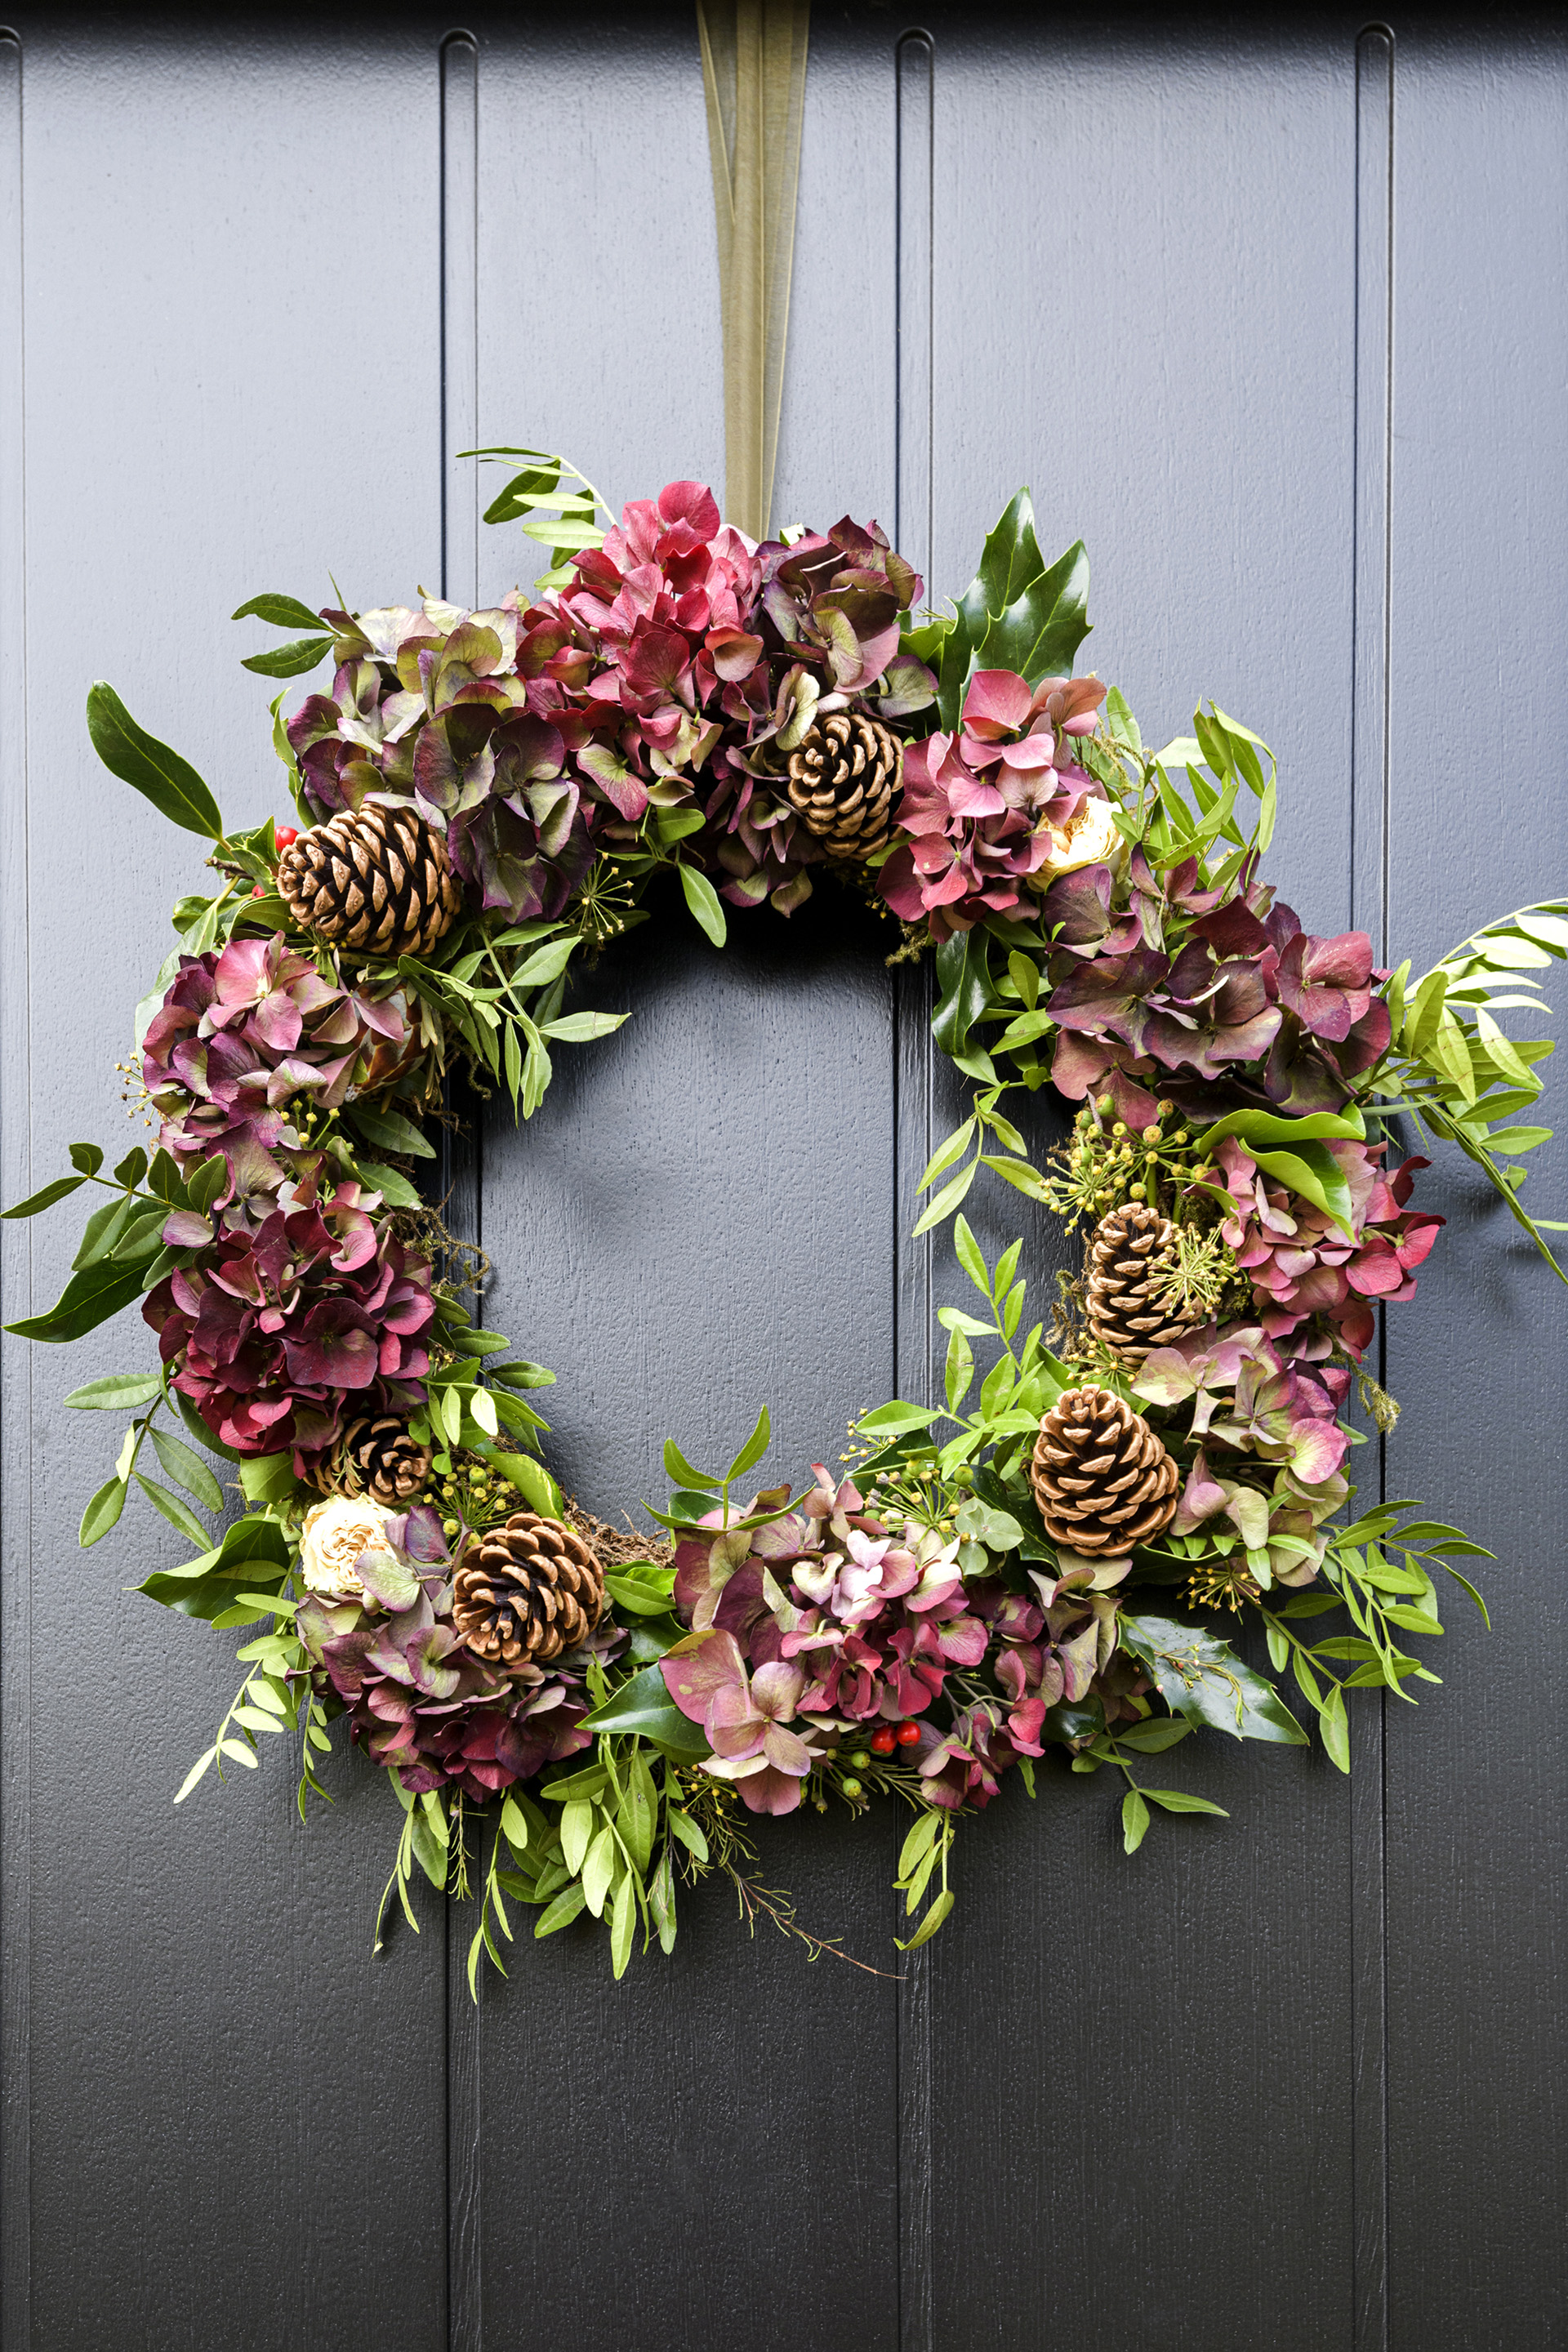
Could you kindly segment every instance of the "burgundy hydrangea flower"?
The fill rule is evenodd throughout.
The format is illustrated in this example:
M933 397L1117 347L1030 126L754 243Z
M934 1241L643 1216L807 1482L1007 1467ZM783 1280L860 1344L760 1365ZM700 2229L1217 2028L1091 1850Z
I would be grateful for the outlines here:
M675 1598L682 1619L714 1640L667 1664L664 1676L678 1706L704 1727L724 1767L752 1810L789 1811L799 1801L799 1782L817 1753L800 1744L832 1728L919 1717L939 1698L954 1666L979 1667L987 1650L987 1624L970 1609L952 1544L913 1526L893 1532L866 1513L861 1496L848 1481L837 1486L819 1464L816 1486L794 1511L752 1531L725 1532L718 1512L677 1549Z
M356 1614L308 1602L299 1612L299 1628L333 1689L350 1711L351 1736L378 1764L394 1769L411 1795L452 1786L479 1803L592 1744L592 1735L579 1727L591 1705L582 1674L568 1665L496 1677L468 1652L447 1613L450 1591L422 1588L416 1602L405 1611L334 1631L334 1618Z
M301 1170L303 1145L289 1107L300 1099L323 1109L337 1109L354 1094L377 1092L407 1071L420 1050L403 991L374 1000L324 980L310 957L289 949L278 933L269 939L236 939L221 951L184 959L143 1041L143 1078L163 1123L159 1140L183 1165L222 1150L230 1173L225 1199L271 1192Z
M237 1208L226 1211L217 1230L187 1210L172 1218L165 1237L180 1248L203 1247L201 1258L166 1276L143 1304L143 1318L159 1334L163 1361L174 1367L174 1382L220 1440L244 1455L293 1451L298 1474L338 1440L346 1412L406 1411L424 1400L428 1355L422 1337L434 1314L430 1266L371 1216L356 1185L347 1183L324 1201L302 1192L258 1221Z
M1200 1117L1245 1101L1287 1111L1338 1110L1350 1097L1352 1080L1376 1064L1390 1042L1387 1005L1374 994L1370 941L1363 932L1321 940L1302 933L1297 917L1247 869L1237 879L1233 896L1198 889L1195 860L1158 877L1139 848L1130 861L1131 904L1122 915L1111 915L1110 875L1089 872L1051 887L1044 916L1053 941L1049 1013L1059 1031L1052 1066L1053 1083L1071 1100L1110 1095L1116 1118L1141 1130L1154 1119L1156 1097L1166 1094Z
M710 489L698 482L668 484L656 500L630 501L601 546L574 559L574 581L555 601L598 653L604 665L587 686L587 697L635 722L632 734L647 753L653 772L663 774L699 764L718 734L712 710L721 685L747 678L763 655L763 639L749 624L763 580L759 554L742 532L723 524ZM634 778L621 782L622 814L635 820L647 806L647 784Z
M781 1815L798 1808L803 1780L824 1751L790 1726L798 1711L806 1679L799 1669L773 1660L750 1670L733 1634L711 1629L661 1660L660 1670L672 1699L684 1715L701 1725L714 1754L705 1767L713 1776L735 1781L749 1810Z
M1048 678L1033 689L1011 671L981 671L970 682L957 734L937 733L906 751L899 823L908 838L881 868L881 890L892 910L907 922L926 919L938 940L972 928L988 913L1016 914L1037 877L1060 866L1083 803L1105 799L1100 785L1068 756L1073 736L1092 732L1106 689L1098 680Z
M1337 1139L1326 1146L1344 1176L1352 1207L1350 1235L1321 1209L1261 1171L1239 1143L1227 1137L1215 1152L1235 1210L1222 1227L1223 1235L1253 1285L1264 1329L1276 1340L1289 1338L1316 1317L1359 1359L1375 1334L1374 1301L1405 1301L1415 1293L1415 1270L1429 1255L1444 1218L1406 1208L1415 1173L1430 1164L1425 1158L1408 1157L1389 1178L1379 1168L1385 1148Z

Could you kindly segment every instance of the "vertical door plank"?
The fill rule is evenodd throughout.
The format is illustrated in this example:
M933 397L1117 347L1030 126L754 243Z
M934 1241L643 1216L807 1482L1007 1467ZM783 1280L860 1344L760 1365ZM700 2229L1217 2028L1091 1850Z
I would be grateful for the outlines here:
M5 2082L0 2114L0 2337L21 2352L30 2346L30 1998L32 1957L30 1553L31 1528L30 1349L26 1341L0 1335L0 2060ZM0 1182L8 1202L30 1192L27 833L26 803L23 206L23 50L16 35L0 36ZM0 1300L7 1321L31 1311L31 1225L0 1228Z
M1349 916L1353 475L1355 140L1353 37L1312 27L1255 46L1192 29L1079 36L943 9L925 19L935 37L935 588L955 593L973 565L978 526L1030 478L1047 553L1083 534L1093 562L1095 632L1079 661L1123 685L1152 740L1185 730L1198 691L1260 728L1281 755L1286 804L1268 867L1313 929L1337 930ZM1159 1823L1133 1862L1121 1854L1114 1791L1047 1765L1037 1807L1015 1788L963 1843L955 1916L931 1948L937 2074L935 2342L944 2345L1143 2338L1205 2352L1224 2342L1312 2348L1348 2331L1352 2267L1349 1792L1320 1755L1190 1742L1173 1778L1229 1808L1230 1822ZM1070 1248L1052 1220L983 1195L972 1220L991 1254L1021 1228L1038 1313ZM1062 1128L1044 1102L1024 1122L1043 1149ZM938 1137L960 1102L939 1073ZM976 2265L975 2245L1006 2249L1006 2259Z
M32 1162L41 1182L83 1131L123 1150L132 1140L112 1065L130 1049L129 1010L163 951L170 896L201 880L201 849L132 804L91 756L81 715L89 679L110 676L140 719L194 759L237 824L288 810L268 740L268 685L237 667L268 634L226 616L259 587L330 599L329 563L355 604L434 579L439 563L438 32L379 14L322 35L318 20L166 13L93 32L63 10L28 12L26 184L30 1035ZM73 1525L119 1441L100 1418L61 1411L64 1392L95 1373L145 1363L151 1339L133 1311L79 1349L33 1351L32 1534L7 1482L8 1572L31 1579L32 1923L32 2342L50 2349L101 2343L250 2351L360 2339L375 2283L396 2280L399 2345L436 2347L445 2336L444 1974L437 1933L377 1967L368 1950L396 1809L359 1760L333 1759L334 1807L300 1831L283 1742L256 1772L207 1780L177 1813L169 1801L239 1680L226 1643L123 1590L186 1548L137 1497L115 1538L81 1556ZM56 1295L76 1235L68 1213L33 1227L37 1298ZM27 1065L8 1062L8 1110Z
M789 919L736 912L721 954L668 902L595 971L580 1000L634 1015L612 1040L560 1055L545 1107L521 1132L498 1107L484 1129L485 1239L498 1266L490 1319L561 1378L545 1396L555 1468L587 1504L612 1517L662 1491L659 1445L672 1433L697 1462L722 1464L768 1401L776 1439L757 1479L800 1478L822 1450L836 1465L848 1414L889 1392L894 1374L891 927L826 890ZM897 2303L895 1985L826 1958L815 1967L765 1927L747 1943L721 1884L687 1897L674 1960L638 1957L615 1987L602 1934L586 1927L520 1948L510 1981L487 1980L481 2014L484 2340L572 2338L584 2350L677 2341L695 2352L838 2342L892 2351ZM679 475L723 478L717 275L700 75L689 12L589 9L572 39L483 33L480 63L480 401L484 437L563 448L616 503ZM821 17L813 27L776 516L832 523L847 505L892 520L892 73L867 74L849 34ZM886 1969L889 1835L872 1822L757 1824L763 1874L795 1893L804 1920ZM544 220L562 226L584 262L547 336L525 290ZM480 562L491 593L543 566L511 530L487 533ZM584 84L582 49L614 47L614 76Z
M1388 1818L1391 2341L1399 2352L1452 2352L1485 2342L1543 2352L1568 2332L1568 2291L1560 2257L1564 2053L1556 2021L1568 1920L1560 1856L1568 1732L1552 1696L1568 1657L1568 1622L1560 1591L1564 1510L1563 1296L1499 1207L1448 1159L1423 1183L1451 1221L1423 1276L1418 1307L1387 1311L1389 1384L1407 1410L1388 1447L1393 1492L1421 1496L1500 1553L1479 1578L1493 1606L1489 1638L1456 1587L1433 1664L1446 1685L1388 1711ZM1561 644L1567 590L1568 152L1563 137L1568 68L1560 23L1513 17L1489 24L1485 38L1422 23L1396 31L1391 935L1421 970L1482 919L1568 884L1568 793L1557 748L1568 719ZM1566 1213L1568 1158L1561 1139L1531 1155L1526 1196L1539 1215ZM1565 1001L1559 964L1542 977L1560 1021Z

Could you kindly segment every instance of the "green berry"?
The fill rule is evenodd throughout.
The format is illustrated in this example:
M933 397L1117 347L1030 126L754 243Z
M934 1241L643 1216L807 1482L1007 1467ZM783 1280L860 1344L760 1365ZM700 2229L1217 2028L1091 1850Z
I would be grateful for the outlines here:
M853 1752L848 1759L851 1765L858 1769L864 1769L868 1768L871 1762L870 1751L862 1748Z
M847 1777L841 1783L842 1792L848 1799L858 1799L863 1792L863 1785L858 1778Z

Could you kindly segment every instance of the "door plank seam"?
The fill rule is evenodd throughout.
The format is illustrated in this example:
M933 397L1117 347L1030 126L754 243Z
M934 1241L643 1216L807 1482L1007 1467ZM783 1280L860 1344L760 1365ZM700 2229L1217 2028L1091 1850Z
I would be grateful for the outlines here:
M478 444L478 45L472 34L453 30L442 41L439 53L440 164L440 433L441 594L471 610L479 600L479 503L477 462L455 454ZM468 1995L466 1963L468 1923L449 1894L446 1916L447 2280L446 2339L448 2352L482 2352L482 2198L481 2012ZM448 1230L482 1246L481 1139L470 1102L464 1129L443 1127L439 1170Z
M1374 933L1380 962L1386 958L1389 918L1393 352L1394 35L1387 26L1364 26L1355 47L1355 308L1353 499L1352 758L1351 808L1351 922ZM1352 2329L1353 2352L1385 2352L1388 2341L1388 2202L1385 1696L1379 1693L1377 1706L1357 1711L1352 1759ZM1387 1495L1386 1442L1376 1438L1377 1491ZM1386 1382L1386 1334L1379 1314L1379 1381Z
M0 875L3 878L4 1102L0 1111L0 1181L9 1200L31 1193L31 1037L26 702L25 307L23 49L18 34L0 30L0 410L12 427L0 440ZM31 2339L30 1816L30 1669L33 1368L27 1341L0 1340L5 1412L0 1475L4 1497L0 1666L0 1889L5 1923L0 1955L0 2039L4 2051L4 2103L0 2126L0 2338L16 2352L26 2352ZM31 1311L31 1224L5 1228L0 1275L7 1321Z
M932 551L933 478L933 226L934 44L925 31L910 30L900 37L894 51L896 154L895 261L896 378L895 541L929 583ZM915 1186L933 1147L931 971L923 964L897 966L894 996L895 1129L894 1337L897 1393L920 1399L931 1392L932 1237L910 1237L920 1210ZM897 2117L898 2340L901 2352L932 2352L933 2261L931 1955L929 1947L904 1958L898 1992L896 2039Z

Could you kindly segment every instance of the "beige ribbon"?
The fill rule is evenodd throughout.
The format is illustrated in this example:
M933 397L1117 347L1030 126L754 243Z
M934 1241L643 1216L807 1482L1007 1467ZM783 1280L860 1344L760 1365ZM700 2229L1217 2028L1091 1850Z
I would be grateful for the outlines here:
M760 541L770 523L787 328L807 48L809 0L697 0L717 220L724 360L726 452L726 518Z

